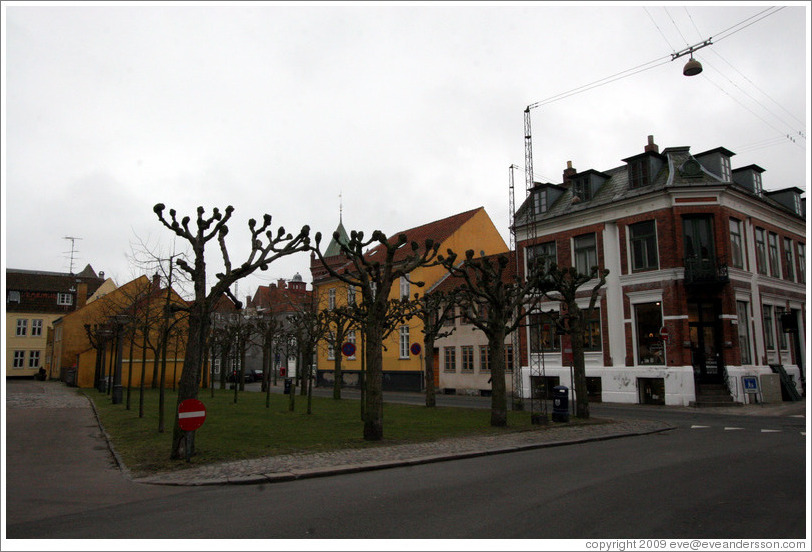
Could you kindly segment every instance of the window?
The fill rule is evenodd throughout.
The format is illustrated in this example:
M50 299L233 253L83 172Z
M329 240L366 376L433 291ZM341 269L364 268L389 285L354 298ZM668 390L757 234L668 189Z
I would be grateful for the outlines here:
M490 358L489 349L487 345L479 345L480 359L480 372L490 371Z
M632 271L640 271L658 269L658 256L655 220L651 220L630 225L629 229L632 257Z
M474 368L474 346L461 346L461 372L473 372Z
M410 298L410 284L408 276L400 276L400 298Z
M649 172L647 158L643 158L629 162L629 180L631 188L637 188L645 186L649 184Z
M64 306L69 306L73 304L72 295L69 293L58 293L57 298L57 305Z
M763 305L763 321L765 337L765 345L767 350L775 350L775 345L772 310L772 305Z
M451 307L449 308L448 315L443 321L443 326L451 326L455 325L455 317L456 307Z
M351 306L357 305L356 304L356 287L353 285L349 285L347 291L347 304Z
M537 244L526 248L526 255L528 271L532 268L534 263L538 259L543 262L545 271L549 269L550 265L556 263L556 241L551 241L540 244Z
M17 319L16 326L16 337L22 337L27 335L27 331L28 321L27 319Z
M456 347L444 347L444 370L448 372L456 372Z
M762 195L763 190L762 183L762 178L760 173L754 173L754 190L756 194L761 195Z
M731 167L730 158L725 156L721 156L721 177L722 181L727 182L731 182Z
M806 270L805 261L805 244L801 243L798 243L798 279L800 283L805 283L805 268Z
M637 337L637 353L638 363L642 365L665 365L665 356L664 343L660 337L660 330L662 326L662 316L660 302L635 304L634 309Z
M583 177L577 179L573 181L573 192L574 196L578 198L582 201L587 201L593 198L592 193L589 177Z
M13 364L13 368L24 368L25 351L14 351Z
M356 345L356 334L355 330L352 330L348 332L347 337L347 342ZM348 360L355 360L356 358L355 354L354 354L350 356L349 355Z
M505 361L506 371L511 372L513 371L514 358L513 355L513 346L508 344L505 348Z
M559 316L558 312L546 313L535 313L530 315L530 336L531 352L535 353L555 351L560 351L560 337L557 331L557 321Z
M328 345L327 354L327 360L335 360L336 348L337 344L335 342L335 333L332 331L330 331L327 338Z
M785 262L785 276L787 280L793 281L795 280L794 269L794 260L793 251L792 240L788 238L784 238L783 243Z
M761 228L755 228L756 258L757 270L759 274L767 274L767 259L766 252L765 231Z
M546 212L547 208L547 190L536 190L533 197L534 198L532 206L535 212L530 214L534 215Z
M596 307L593 311L591 317L585 322L584 335L584 351L599 351L602 349L601 332L601 324L600 309Z
M29 351L29 363L28 368L39 368L40 364L40 351Z
M595 233L574 237L575 267L579 274L588 275L593 267L598 265Z
M337 289L333 288L328 290L328 309L331 310L335 309L336 305L336 290Z
M778 247L778 236L774 233L770 232L768 236L769 257L770 269L770 275L774 277L780 277L780 267Z
M750 322L748 303L743 301L737 301L738 332L739 338L739 344L741 359L743 365L752 363L750 340L749 332Z
M739 220L731 218L730 223L731 249L731 263L734 268L744 268L744 253L741 229L741 223Z
M42 336L43 321L42 319L33 319L31 327L31 336Z
M777 328L778 338L778 345L781 350L786 350L788 346L787 334L783 332L782 316L786 310L782 307L775 306L775 319Z
M795 212L799 215L803 216L804 214L801 199L800 194L794 194L793 199L793 203Z
M7 302L10 303L20 303L20 292L18 291L9 291L7 297Z
M408 326L400 326L400 358L403 359L409 358L410 339Z

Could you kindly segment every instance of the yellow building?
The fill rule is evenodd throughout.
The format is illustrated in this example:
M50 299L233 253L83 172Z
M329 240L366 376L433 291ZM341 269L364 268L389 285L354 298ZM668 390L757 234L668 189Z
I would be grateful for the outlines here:
M121 337L122 385L139 386L143 365L145 385L151 385L156 370L154 346L144 347L144 323L148 324L147 340L152 346L158 341L163 322L163 314L167 291L160 287L160 281L156 274L152 282L146 276L142 276L89 302L82 308L54 321L51 351L53 370L68 374L65 381L86 388L95 387L100 373L102 380L112 378L117 347L117 336ZM170 386L180 378L185 350L185 321L173 325L167 352L166 386ZM175 292L171 291L170 296L173 303L186 304Z
M42 367L51 378L60 378L60 373L48 364L47 337L55 320L85 305L98 290L114 287L112 280L105 281L103 272L98 274L88 265L78 274L12 269L6 269L6 348L5 377L30 377L38 374Z
M440 244L439 252L445 255L448 248L462 256L469 248L489 255L508 251L507 246L483 206L395 234L406 234L408 240L423 244L427 238ZM426 352L422 350L423 337L421 320L413 318L392 332L384 342L383 361L383 389L388 390L419 391L423 388L423 358ZM313 278L313 286L320 309L339 307L345 305L355 297L360 301L360 294L344 283L330 276L317 259L311 257L311 271ZM408 276L412 282L423 281L425 286L418 287L403 279L391 287L390 298L394 299L404 296L414 297L416 293L422 293L448 274L442 266L418 268ZM362 357L363 341L360 331L348 334L346 341L356 344L357 353L353 356L344 358L342 362L343 384L349 386L358 386ZM330 384L334 369L333 355L342 353L340 349L327 346L319 348L317 356L318 380L320 384ZM325 251L325 261L338 268L347 263L334 239ZM338 225L339 240L348 240L343 225ZM366 256L373 257L378 252L374 247ZM403 250L403 257L411 250L407 245Z

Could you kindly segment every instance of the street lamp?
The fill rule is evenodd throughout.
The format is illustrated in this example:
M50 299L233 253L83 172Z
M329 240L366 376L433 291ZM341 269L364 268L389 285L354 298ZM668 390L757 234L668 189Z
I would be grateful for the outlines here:
M672 54L672 61L684 55L690 55L690 59L685 65L683 69L683 76L694 76L702 72L703 69L701 63L693 58L693 52L704 47L712 44L711 38L704 41L688 47L676 53Z

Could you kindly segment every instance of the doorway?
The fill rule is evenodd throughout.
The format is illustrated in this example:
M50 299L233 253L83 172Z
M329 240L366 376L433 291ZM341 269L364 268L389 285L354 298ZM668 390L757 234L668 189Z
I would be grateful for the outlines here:
M719 326L719 319L720 307L718 302L699 301L693 302L688 301L688 308L692 363L696 382L700 384L723 384L723 362L720 343L721 333Z

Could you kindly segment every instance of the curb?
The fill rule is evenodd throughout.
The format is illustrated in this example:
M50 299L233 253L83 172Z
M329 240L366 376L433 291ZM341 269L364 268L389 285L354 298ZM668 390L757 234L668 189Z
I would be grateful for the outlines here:
M127 479L134 480L129 469L128 469L120 456L113 446L112 441L109 435L106 431L101 421L93 400L83 391L79 393L87 400L90 405L99 428L106 442L107 447L114 459L116 466Z
M267 474L257 474L242 476L225 477L193 481L151 481L148 477L132 479L135 483L166 486L193 486L238 485L276 483L315 478L420 465L539 449L574 445L661 433L675 429L675 426L661 422L664 427L651 430L627 433L612 433L605 435L577 439L509 446L484 450L458 453L432 455L408 459L333 466L328 467L286 471Z

